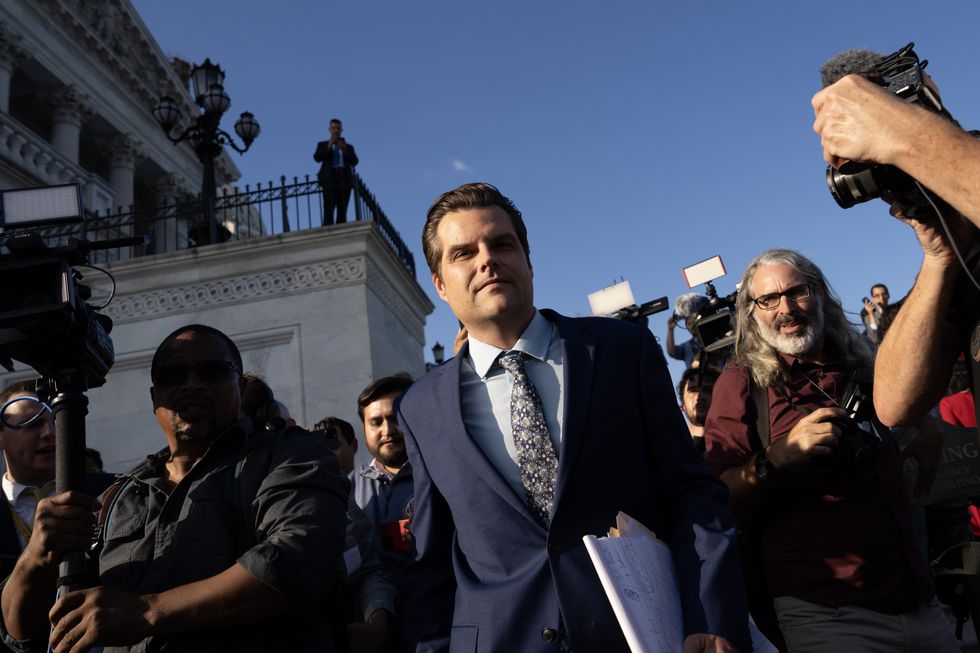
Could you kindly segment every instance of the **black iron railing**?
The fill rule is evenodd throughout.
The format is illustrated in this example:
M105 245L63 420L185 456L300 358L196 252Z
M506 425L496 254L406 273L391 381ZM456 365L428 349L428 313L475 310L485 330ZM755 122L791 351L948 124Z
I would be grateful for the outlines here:
M147 209L101 215L97 212L88 216L84 223L62 225L44 230L41 235L51 244L56 244L71 236L95 241L128 236L149 236L149 245L142 247L129 247L93 252L90 257L92 263L113 262L146 255L209 245L213 240L223 242L318 228L323 225L324 209L321 187L315 179L294 177L290 184L283 175L279 183L257 184L254 189L247 185L244 191L233 193L224 192L214 200L215 230L208 224L206 206L201 199ZM410 274L415 279L414 257L360 176L354 173L352 197L354 220L372 222L384 241Z

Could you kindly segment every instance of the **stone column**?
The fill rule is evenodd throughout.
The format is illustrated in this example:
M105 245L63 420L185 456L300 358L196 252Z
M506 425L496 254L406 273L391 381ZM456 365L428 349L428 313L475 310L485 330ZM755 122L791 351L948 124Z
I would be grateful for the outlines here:
M176 212L176 206L180 196L183 192L178 178L173 173L165 173L153 179L152 186L156 192L157 200L157 209L150 235L151 239L150 251L156 254L184 249L188 247L188 226L186 218L178 218Z
M87 99L74 85L68 85L55 91L49 99L48 103L52 111L53 122L52 133L52 145L71 162L77 165L79 161L79 140L82 124L93 112Z
M23 44L22 38L10 31L9 27L5 24L0 23L0 112L9 113L10 84L14 69L28 57L28 53Z
M114 211L125 213L131 211L134 198L134 183L135 169L137 162L146 156L141 142L129 134L121 134L110 138L106 148L106 152L110 158L110 177L109 181L114 191Z

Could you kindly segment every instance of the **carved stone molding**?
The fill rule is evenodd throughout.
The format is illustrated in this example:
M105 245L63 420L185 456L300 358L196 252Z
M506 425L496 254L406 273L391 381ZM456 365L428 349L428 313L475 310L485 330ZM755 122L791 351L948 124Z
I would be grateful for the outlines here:
M410 334L415 335L422 333L425 323L411 310L406 302L391 285L377 267L371 263L367 271L367 285L384 304L399 320Z
M186 90L181 94L168 62L154 46L152 39L139 19L132 15L133 10L128 3L117 0L36 0L38 10L66 33L68 37L91 52L94 58L115 74L146 106L152 107L161 94L172 94L189 107Z
M103 147L106 154L110 157L115 165L127 165L133 168L136 163L147 156L144 145L140 140L130 134L119 134L105 140Z
M61 120L80 123L91 117L94 113L91 100L73 84L68 84L52 90L46 100L46 104L50 107L56 121Z
M0 65L10 69L21 64L26 59L30 56L30 52L24 43L23 39L20 35L15 33L4 23L0 23Z
M302 293L366 280L365 259L357 257L330 261L322 263L214 281L117 298L103 312L119 323L131 322L162 315L197 310L208 307L246 303L261 297Z

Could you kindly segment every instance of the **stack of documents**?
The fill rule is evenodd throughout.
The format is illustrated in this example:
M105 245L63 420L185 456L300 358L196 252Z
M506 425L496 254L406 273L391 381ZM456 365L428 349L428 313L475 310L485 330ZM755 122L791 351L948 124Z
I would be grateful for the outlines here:
M679 653L683 652L684 636L683 617L672 556L669 547L638 521L621 512L617 516L615 528L610 529L608 537L599 538L587 534L583 539L602 584L633 653ZM750 617L749 626L754 653L777 653L777 649L760 633Z

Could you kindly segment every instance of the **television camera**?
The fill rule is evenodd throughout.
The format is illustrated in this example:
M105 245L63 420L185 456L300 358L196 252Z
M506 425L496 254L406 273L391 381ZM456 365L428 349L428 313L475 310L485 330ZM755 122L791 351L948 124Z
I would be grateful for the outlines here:
M720 256L715 256L682 269L689 289L701 284L705 284L705 299L695 311L688 315L675 314L675 319L686 319L691 334L701 346L702 350L709 354L721 353L735 344L735 314L734 310L737 291L725 296L719 296L712 282L728 273Z
M55 416L56 446L56 489L58 493L84 487L86 390L103 385L114 360L111 319L90 305L91 289L81 283L83 277L77 268L88 266L88 256L91 251L146 244L146 237L114 239L96 242L71 237L65 245L51 246L44 241L52 226L85 221L78 184L0 191L0 244L7 252L0 255L0 365L13 372L13 361L17 360L36 370L42 378L38 388L39 396L50 403ZM82 552L69 552L61 563L59 585L67 590L79 587L83 561Z
M593 315L605 316L646 326L650 315L667 310L669 304L666 296L649 301L639 305L635 301L629 282L625 280L592 293L588 296Z

